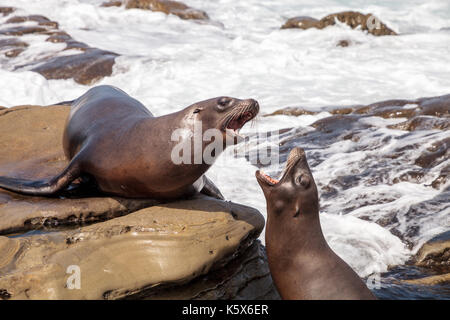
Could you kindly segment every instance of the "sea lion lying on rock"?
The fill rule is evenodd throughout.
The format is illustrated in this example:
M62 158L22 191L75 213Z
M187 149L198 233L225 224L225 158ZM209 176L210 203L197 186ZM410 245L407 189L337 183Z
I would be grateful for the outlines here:
M336 255L328 245L324 237L320 226L318 192L303 149L299 148L294 148L289 155L284 172L280 180L276 180L259 171L256 172L256 178L264 193L267 203L266 245L269 265L276 287L283 299L375 299L375 297L356 273L340 257Z
M71 111L65 126L63 145L66 157L71 160L67 167L58 175L48 180L32 181L10 177L0 177L0 187L12 191L29 195L49 196L57 194L65 189L75 180L94 181L100 191L109 194L133 198L175 199L200 192L223 199L219 190L204 175L212 163L208 162L203 158L205 149L216 141L204 139L203 134L209 129L217 129L222 149L213 149L214 160L226 146L239 140L238 130L247 122L255 117L259 111L258 102L252 99L243 100L227 97L220 97L195 103L180 111L155 118L144 105L121 90L111 86L99 86L91 89L77 99L71 102ZM173 152L182 143L193 150L187 157L182 149L185 162L175 163L174 157L181 156ZM174 141L173 133L180 129L179 141ZM201 123L200 132L195 132L197 123ZM200 152L200 161L197 160Z

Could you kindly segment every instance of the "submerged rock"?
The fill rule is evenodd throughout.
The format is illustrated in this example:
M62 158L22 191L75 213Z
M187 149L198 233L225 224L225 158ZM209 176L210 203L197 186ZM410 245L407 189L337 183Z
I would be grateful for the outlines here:
M28 34L41 34L47 31L47 29L42 27L34 26L19 26L15 27L12 27L7 29L1 30L0 31L0 35L16 36L20 36Z
M288 19L281 29L295 28L306 29L313 28L322 29L335 24L337 20L348 25L353 29L358 28L371 34L376 36L389 35L396 35L396 33L388 27L372 14L364 14L357 12L347 11L338 13L331 14L319 20L309 17L296 17Z
M182 19L207 20L209 19L208 15L204 11L192 8L188 6L181 2L168 0L125 0L125 5L127 9L135 8L148 10L162 12L166 14L172 14L176 15Z

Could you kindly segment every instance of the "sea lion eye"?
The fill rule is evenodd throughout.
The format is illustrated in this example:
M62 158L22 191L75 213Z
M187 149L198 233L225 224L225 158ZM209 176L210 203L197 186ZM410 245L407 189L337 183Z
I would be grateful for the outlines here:
M311 181L308 175L302 174L303 175L299 175L296 179L295 182L299 185L303 186L305 188L309 187Z
M226 97L223 97L218 100L218 104L220 107L224 107L228 105L230 102L232 100Z
M197 108L192 112L195 113L199 113L202 109L201 108Z

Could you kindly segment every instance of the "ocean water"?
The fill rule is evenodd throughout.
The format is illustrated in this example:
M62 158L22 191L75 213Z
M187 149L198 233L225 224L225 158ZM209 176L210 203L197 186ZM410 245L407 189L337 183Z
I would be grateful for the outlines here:
M19 8L16 15L41 14L55 21L75 39L91 46L119 53L112 75L97 83L117 86L146 105L157 116L178 110L196 101L224 95L259 100L262 114L253 125L247 124L241 132L252 137L246 144L226 151L208 173L228 200L252 206L266 214L265 199L254 177L257 166L244 155L256 153L266 145L277 146L283 139L306 149L315 179L319 186L325 186L338 177L361 174L361 180L329 197L321 195L321 220L325 236L333 249L363 277L388 271L388 266L404 264L424 242L438 234L450 229L450 207L445 185L438 190L427 186L448 163L448 159L430 171L422 184L407 182L392 184L391 178L409 169L412 158L435 142L450 136L448 131L419 131L406 135L404 131L387 129L387 125L398 123L405 119L365 118L374 129L364 131L357 144L337 139L315 143L311 141L293 138L298 130L311 130L310 124L329 115L330 108L347 105L366 104L389 99L409 99L450 94L450 1L440 0L370 1L321 0L285 1L184 0L187 5L207 11L212 22L199 23L160 13L119 7L101 8L102 0L47 0L39 1L17 0L2 0L3 7L9 5ZM8 107L21 104L49 104L76 98L90 88L68 80L49 80L24 68L15 70L9 59L0 58L0 105ZM306 15L316 18L344 10L353 10L374 14L401 36L376 37L340 24L321 30L280 30L280 26L290 17ZM14 61L14 65L24 65L36 58L60 50L65 45L44 42L45 36L25 35L22 39L30 43L30 47ZM279 115L268 117L262 116L286 106L304 107L320 113L296 117ZM392 213L397 213L396 229L410 242L404 241L374 221ZM398 162L390 162L385 159L394 150L411 144L420 144L419 148L407 153ZM437 198L442 200L427 212L412 218L408 213L412 207L428 203ZM279 162L263 169L270 174L279 174L283 168L287 151L282 151ZM273 135L269 141L259 138L258 133L289 128L285 133ZM346 39L354 44L345 48L335 46L339 41ZM382 177L374 184L368 183L369 179ZM422 227L416 232L408 232L417 226Z

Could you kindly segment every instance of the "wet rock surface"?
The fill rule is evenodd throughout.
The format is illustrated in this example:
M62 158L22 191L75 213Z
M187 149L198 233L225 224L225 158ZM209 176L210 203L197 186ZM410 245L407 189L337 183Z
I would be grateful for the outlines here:
M90 85L107 76L112 74L115 59L118 55L114 53L96 48L91 47L84 43L75 40L67 33L59 29L59 25L57 21L52 21L46 17L41 15L31 15L27 16L12 16L0 27L0 51L10 60L5 63L12 70L29 70L37 72L41 74L48 79L72 79L81 84ZM24 54L29 44L19 39L25 35L36 35L36 41L45 41L56 44L61 43L65 43L65 47L59 50L60 46L55 47L55 50L33 56L28 56L23 60L17 61L13 59ZM74 50L74 54L71 55L63 52L69 50Z
M450 230L436 236L422 245L414 257L407 263L423 270L420 274L411 276L404 280L402 280L403 283L420 287L426 286L427 287L436 287L438 288L443 286L448 288L448 284L450 284Z
M133 8L149 10L153 11L162 12L166 14L173 14L183 19L208 20L209 18L206 12L196 9L190 7L181 2L168 0L126 0L124 1L126 9L131 9Z
M296 17L288 19L281 29L297 28L304 29L314 28L321 29L336 24L336 20L349 26L354 29L358 28L371 34L376 36L389 35L395 35L397 34L372 14L363 14L358 12L348 11L347 12L343 12L331 14L319 20L309 17Z
M0 288L8 293L8 299L90 299L159 298L238 298L277 297L268 273L268 267L260 244L255 241L264 226L264 219L259 212L251 208L204 197L200 199L172 203L143 209L125 216L73 230L15 238L0 237ZM66 269L70 266L78 266L82 276L80 290L68 290ZM200 276L205 278L186 287L193 280ZM181 285L181 291L174 288Z
M41 74L48 79L67 79L72 78L78 83L86 85L91 85L104 77L112 74L112 70L117 54L97 49L90 48L81 51L85 51L84 53L68 56L55 57L31 69L31 70Z
M4 56L9 57L7 58L12 58L16 57L25 50L28 45L26 42L21 41L17 39L1 39L0 42L0 52L4 54Z
M448 231L435 237L423 245L417 253L414 258L414 262L417 266L429 268L435 271L442 273L450 273L450 231Z

